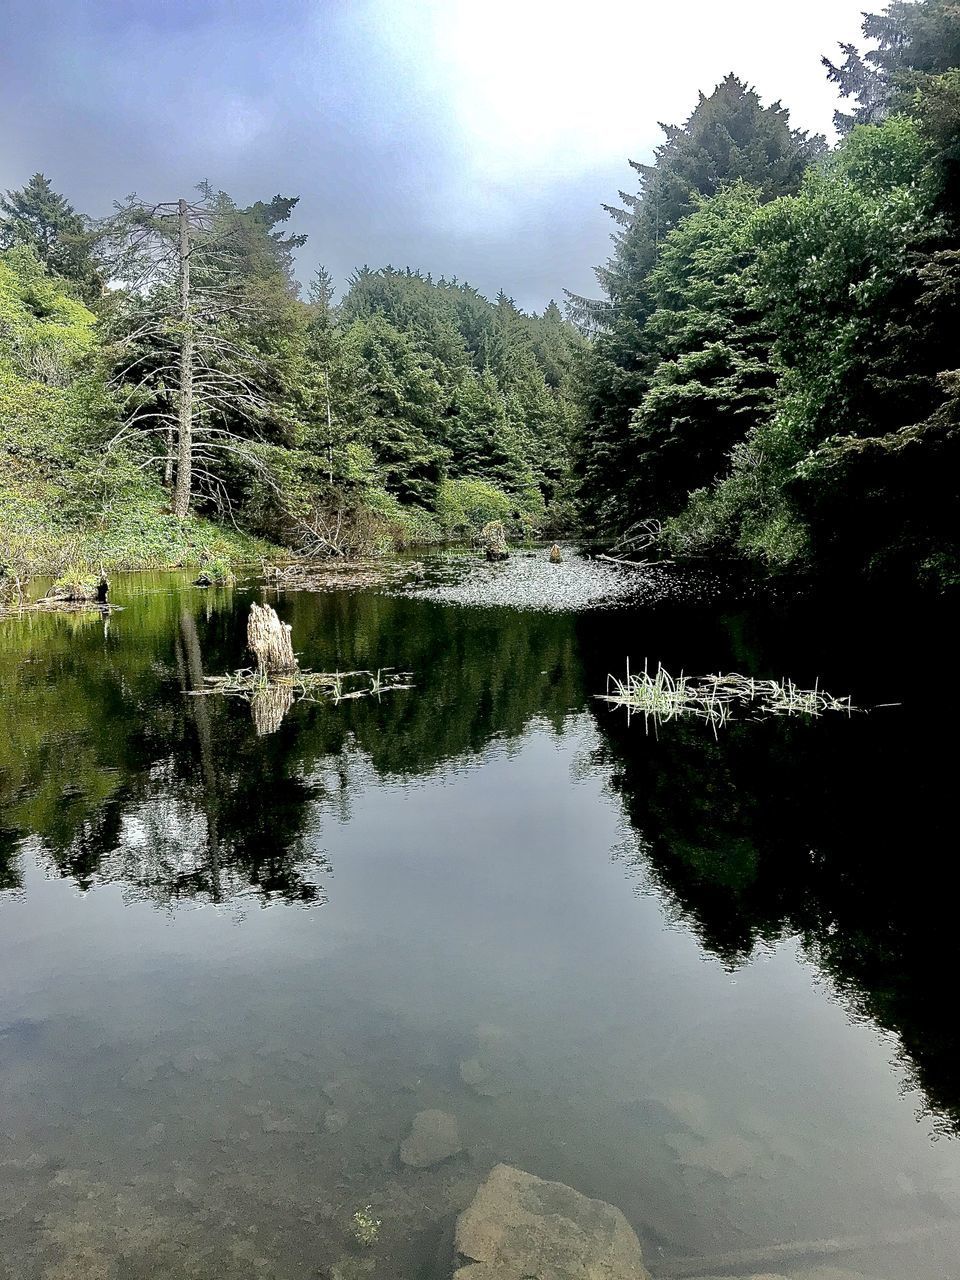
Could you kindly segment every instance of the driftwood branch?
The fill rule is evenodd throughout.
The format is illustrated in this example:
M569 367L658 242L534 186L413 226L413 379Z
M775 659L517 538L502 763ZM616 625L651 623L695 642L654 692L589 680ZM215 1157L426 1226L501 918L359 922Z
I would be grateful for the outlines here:
M893 1247L918 1241L954 1227L952 1219L943 1222L896 1231L862 1235L796 1241L714 1255L667 1260L660 1264L657 1274L667 1280L690 1279L735 1271L765 1269L787 1260L804 1260L828 1257L880 1247Z
M642 561L626 559L612 556L605 554L598 554L595 559L625 567L636 568L649 568L651 564L662 565L675 563L670 559L665 559L653 561Z

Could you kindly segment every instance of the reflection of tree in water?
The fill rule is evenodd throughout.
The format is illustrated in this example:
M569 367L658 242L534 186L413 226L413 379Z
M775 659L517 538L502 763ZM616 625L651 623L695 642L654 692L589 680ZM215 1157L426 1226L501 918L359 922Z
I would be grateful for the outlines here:
M326 859L317 849L323 811L345 814L368 763L380 774L420 775L448 759L481 751L492 738L519 735L535 714L559 728L569 708L582 701L572 628L567 620L529 615L474 616L374 594L292 598L280 607L313 669L395 666L418 672L416 690L351 702L298 704L267 734L259 734L248 703L235 699L189 696L207 673L231 671L241 662L247 600L209 592L199 613L192 607L198 596L162 591L142 596L116 617L111 633L66 634L53 616L0 636L1 699L20 709L13 736L0 745L0 888L19 884L18 842L33 835L56 870L86 887L107 879L123 884L127 893L168 905L191 898L223 903L243 894L302 903L322 903Z
M677 723L661 727L657 737L602 710L597 717L604 738L600 753L643 846L635 857L706 946L732 967L745 962L758 942L796 933L855 1013L898 1035L909 1080L926 1094L937 1127L960 1133L960 1036L951 1012L957 884L948 850L950 788L947 760L930 725L912 722L905 711L830 722L773 721L729 725L716 740L703 724Z
M307 668L330 670L390 665L416 673L413 691L341 704L297 704L271 734L257 736L248 704L233 699L186 697L207 673L235 670L242 656L247 598L218 592L203 597L202 613L183 605L197 601L158 582L113 618L110 631L51 614L0 627L0 699L6 732L0 738L0 891L20 886L20 843L29 836L56 870L84 887L110 879L131 893L165 905L195 899L225 903L243 895L305 903L323 902L324 856L318 852L323 813L343 814L371 766L379 776L413 776L482 751L493 740L518 736L536 716L559 732L570 709L584 705L583 662L594 665L622 652L616 615L578 626L564 616L461 610L369 593L291 596L280 603ZM597 707L603 761L644 844L643 864L706 946L732 966L743 962L759 941L796 933L856 1011L899 1035L908 1068L936 1111L960 1132L960 1045L952 1017L953 928L956 898L948 815L953 780L930 724L899 710L846 721L733 723L716 740L704 725L675 723L652 736ZM700 643L699 627L679 615L660 649L690 670L707 670L716 657L717 635L704 638L709 656L679 648ZM653 654L661 618L645 616L644 642ZM590 675L590 688L602 688L605 664ZM636 640L625 614L623 644Z

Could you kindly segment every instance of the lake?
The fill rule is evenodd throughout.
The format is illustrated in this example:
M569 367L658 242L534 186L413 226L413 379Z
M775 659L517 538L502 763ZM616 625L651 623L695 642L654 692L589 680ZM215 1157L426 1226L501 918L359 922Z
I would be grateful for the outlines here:
M246 701L188 692L242 665L246 614L258 584L201 591L184 574L139 574L114 582L115 613L31 614L0 621L0 1275L6 1280L322 1277L335 1265L387 1280L429 1276L443 1228L499 1160L619 1205L639 1234L653 1276L743 1274L931 1280L960 1276L960 1033L957 1026L955 756L949 718L930 690L950 672L951 634L944 617L858 598L790 604L752 592L677 591L579 612L476 607L376 590L269 593L310 669L396 668L413 673L414 688L356 700L299 702L260 734ZM870 713L648 726L595 698L629 658L695 674L727 670L821 684ZM408 1168L397 1156L415 1114L434 1108L456 1117L462 1151L427 1169ZM351 1220L366 1209L381 1222L377 1243L362 1256L351 1249Z

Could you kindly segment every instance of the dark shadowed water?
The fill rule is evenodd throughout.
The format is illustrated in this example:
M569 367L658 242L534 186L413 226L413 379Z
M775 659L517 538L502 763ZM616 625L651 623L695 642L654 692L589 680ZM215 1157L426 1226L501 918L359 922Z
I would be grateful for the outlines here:
M350 1253L350 1216L367 1205L383 1223L365 1273L386 1280L427 1277L443 1227L494 1163L504 1160L620 1205L638 1232L655 1278L702 1256L699 1273L946 1280L960 1276L960 1039L957 997L956 754L930 690L949 665L949 635L936 617L848 602L801 607L669 601L574 613L472 608L364 591L278 597L305 664L316 669L394 666L415 672L416 688L368 700L294 705L273 733L259 734L246 702L187 696L204 675L239 667L250 589L199 591L174 574L118 582L115 615L27 616L0 622L0 1275L6 1280L144 1280L148 1277L320 1277ZM821 683L861 704L904 704L835 720L665 724L655 735L592 698L629 657L695 673L727 669ZM435 1107L457 1117L463 1152L425 1171L403 1167L396 1153L415 1113ZM740 1250L756 1251L755 1266L722 1260Z

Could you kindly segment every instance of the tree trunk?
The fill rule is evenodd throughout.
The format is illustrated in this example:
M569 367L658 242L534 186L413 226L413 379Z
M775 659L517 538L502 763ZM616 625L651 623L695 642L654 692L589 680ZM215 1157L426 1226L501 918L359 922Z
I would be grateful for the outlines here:
M298 671L298 663L293 650L290 625L282 623L272 606L252 603L247 626L247 646L255 656L259 673L264 676L294 672Z
M326 405L327 428L328 434L328 478L329 484L332 489L334 476L333 473L333 444L332 421L331 403L330 394L330 381L329 370L325 371Z
M173 510L178 519L183 519L189 514L192 480L194 340L190 302L190 226L187 202L182 199L178 202L179 218L180 314L182 328L180 354L180 371L178 405L178 432L176 482Z
M172 423L168 421L166 428L166 452L164 464L164 487L170 492L172 500L174 472L174 431Z

